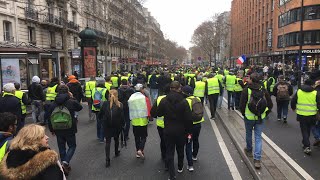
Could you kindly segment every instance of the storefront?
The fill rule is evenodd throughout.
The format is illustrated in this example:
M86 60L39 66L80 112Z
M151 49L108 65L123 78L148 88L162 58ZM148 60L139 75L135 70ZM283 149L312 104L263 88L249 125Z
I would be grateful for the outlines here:
M71 59L72 73L74 76L77 72L78 76L83 77L83 74L82 69L83 69L81 61L81 50L79 49L72 49L71 52Z

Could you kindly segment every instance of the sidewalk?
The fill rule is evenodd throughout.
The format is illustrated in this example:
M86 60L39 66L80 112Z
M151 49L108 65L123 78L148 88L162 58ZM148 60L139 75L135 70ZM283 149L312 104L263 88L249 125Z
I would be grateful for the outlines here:
M238 111L233 111L227 110L226 102L223 102L223 106L222 109L218 109L217 112L218 118L219 118L234 142L239 152L255 178L256 179L286 179L290 180L303 179L313 179L310 175L305 172L300 166L296 166L296 163L289 157L284 156L281 152L282 150L275 145L266 135L262 135L263 139L262 166L260 170L256 170L253 165L253 158L248 158L243 151L243 150L246 145L245 136L245 129L243 121L243 118Z

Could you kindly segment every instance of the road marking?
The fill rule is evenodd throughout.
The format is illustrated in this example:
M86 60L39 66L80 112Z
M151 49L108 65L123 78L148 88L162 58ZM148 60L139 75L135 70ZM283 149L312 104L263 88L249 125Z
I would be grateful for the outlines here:
M304 178L308 180L314 180L314 178L310 175L299 165L289 156L278 146L266 135L263 133L262 132L262 137L276 152L288 163ZM242 114L237 110L235 112L242 118L244 118ZM224 102L228 103L227 102L226 98L223 97Z
M211 124L214 131L216 137L221 150L227 164L231 174L233 178L233 179L238 180L242 180L241 176L230 154L223 139L217 126L214 120L209 120ZM208 117L210 117L208 111L209 113L209 110L207 106L205 106L206 112Z

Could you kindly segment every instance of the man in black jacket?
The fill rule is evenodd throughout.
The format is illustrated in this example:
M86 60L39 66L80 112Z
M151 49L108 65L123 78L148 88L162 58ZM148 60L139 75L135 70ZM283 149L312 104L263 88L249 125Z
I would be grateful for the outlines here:
M41 121L39 119L39 117L41 112L43 108L43 106L42 105L45 100L45 95L44 95L42 86L40 84L40 79L38 76L34 76L32 79L32 83L28 88L28 95L29 97L32 101L32 113L33 123Z
M78 111L82 110L82 106L72 95L69 91L68 87L65 85L62 85L58 86L58 94L55 99L55 100L50 106L46 115L46 116L49 120L49 128L51 133L57 137L57 142L59 150L59 152L63 167L67 176L71 168L69 164L76 149L76 138L75 134L77 133L77 121L75 117L75 112ZM57 106L65 106L69 111L72 118L72 126L70 129L58 130L53 129L51 118L52 113ZM70 149L66 150L66 148L66 143Z
M170 93L166 97L162 99L158 107L157 112L158 117L164 116L164 135L166 143L166 161L168 169L169 169L170 179L175 179L174 157L175 149L177 149L178 159L178 171L179 173L183 172L184 149L185 141L187 133L190 133L192 126L191 111L187 101L184 97L181 92L181 87L179 81L175 81L170 84Z
M15 87L13 83L8 83L3 86L3 90L4 92L0 98L0 113L9 112L10 112L16 116L19 125L21 120L22 114L21 105L20 101L15 95Z
M70 92L71 92L73 97L80 103L83 97L84 97L83 94L82 88L80 83L76 78L76 76L72 75L71 74L68 78L69 82L67 84L68 87ZM80 113L76 111L75 114L75 118L77 119L79 114Z

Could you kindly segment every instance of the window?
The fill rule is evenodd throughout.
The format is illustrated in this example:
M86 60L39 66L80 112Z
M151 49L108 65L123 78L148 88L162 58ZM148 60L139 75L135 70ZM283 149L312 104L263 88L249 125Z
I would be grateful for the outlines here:
M34 27L28 27L28 40L30 44L36 45L36 32Z
M77 23L76 11L72 11L72 19L73 23L77 24L75 23Z
M78 38L76 37L74 37L74 47L75 49L78 48Z
M312 32L310 31L308 32L304 32L304 36L303 37L305 46L306 45L311 44L312 40L311 42L312 37L311 39L312 35Z
M3 29L4 37L4 41L13 41L12 32L12 23L8 21L3 21Z
M320 44L320 31L316 31L315 34L315 42L316 44Z
M51 31L49 31L49 41L50 47L55 48L56 47L55 36L55 32Z

